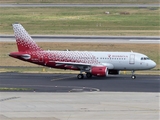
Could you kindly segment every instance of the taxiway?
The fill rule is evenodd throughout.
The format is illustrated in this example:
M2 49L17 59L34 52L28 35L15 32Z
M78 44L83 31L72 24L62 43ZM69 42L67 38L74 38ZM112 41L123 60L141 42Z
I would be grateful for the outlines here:
M32 38L37 42L84 42L105 43L153 43L157 44L158 43L159 45L160 41L160 37L158 36L153 36L155 37L149 36L140 36L142 37L136 36L117 36L119 37L111 36L71 36L73 35L69 36L54 35L33 35ZM15 37L12 35L0 35L0 42L15 42Z
M22 88L30 88L34 91L39 92L88 92L92 91L115 92L159 92L160 90L160 77L155 75L156 76L148 75L137 75L137 78L134 80L130 78L130 75L112 75L105 77L94 77L91 79L86 79L88 78L82 79L78 79L76 78L76 74L49 74L29 73L0 73L0 87Z

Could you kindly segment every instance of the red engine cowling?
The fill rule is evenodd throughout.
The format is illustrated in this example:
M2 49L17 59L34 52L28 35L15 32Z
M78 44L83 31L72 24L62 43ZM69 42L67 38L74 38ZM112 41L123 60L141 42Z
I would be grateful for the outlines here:
M108 74L107 67L103 66L93 66L91 69L91 74L95 76L107 76Z

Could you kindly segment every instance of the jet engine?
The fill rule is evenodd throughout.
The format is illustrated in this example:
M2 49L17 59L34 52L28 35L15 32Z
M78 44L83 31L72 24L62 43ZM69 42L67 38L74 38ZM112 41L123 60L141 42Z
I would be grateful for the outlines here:
M92 66L91 70L91 74L95 76L107 76L108 74L107 67L105 66Z

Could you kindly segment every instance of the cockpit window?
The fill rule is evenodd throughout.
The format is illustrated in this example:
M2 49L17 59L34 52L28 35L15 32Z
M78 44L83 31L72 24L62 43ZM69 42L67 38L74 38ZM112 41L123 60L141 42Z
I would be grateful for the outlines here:
M141 60L150 60L150 58L146 57L141 57Z

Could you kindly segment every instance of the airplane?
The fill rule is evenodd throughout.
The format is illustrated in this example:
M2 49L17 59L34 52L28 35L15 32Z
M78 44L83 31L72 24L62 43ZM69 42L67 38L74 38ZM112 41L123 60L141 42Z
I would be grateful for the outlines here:
M52 51L48 50L46 51L40 48L23 27L21 24L17 23L14 24L12 24L16 41L18 50L18 52L10 52L9 56L28 62L36 64L53 68L62 69L78 70L80 72L77 76L78 79L83 79L85 73L87 78L92 78L92 76L108 76L108 74L116 75L120 74L121 69L122 70L127 71L131 71L132 75L131 76L132 80L136 78L134 72L138 70L148 70L154 68L156 65L156 63L144 54L133 52L104 52L98 51L100 52L92 51L68 51L70 50L64 51Z

